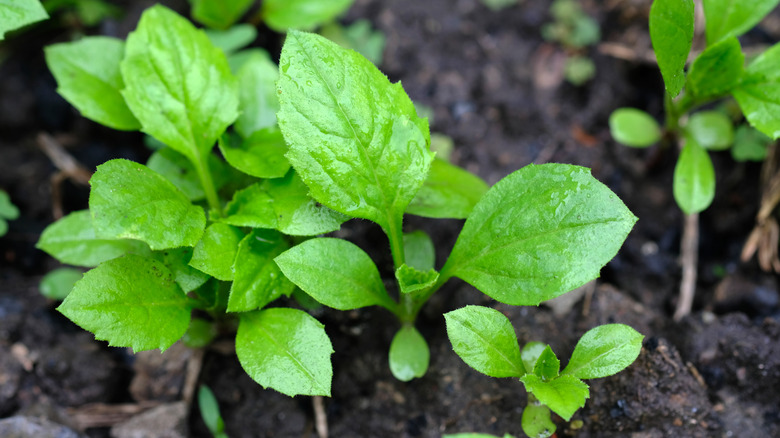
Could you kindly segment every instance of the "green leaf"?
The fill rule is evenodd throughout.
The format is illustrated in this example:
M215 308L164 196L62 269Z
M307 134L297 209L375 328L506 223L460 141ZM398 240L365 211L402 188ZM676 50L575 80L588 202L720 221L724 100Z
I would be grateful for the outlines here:
M372 29L370 21L364 19L360 19L355 21L350 25L346 27L337 22L326 23L319 31L320 34L343 47L355 50L364 56L375 65L380 65L382 61L383 53L386 41L385 35L382 31Z
M290 295L295 287L282 273L274 261L275 258L289 248L289 244L282 235L275 231L258 229L253 231L240 242L233 267L234 273L234 279L230 292L227 309L230 313L254 310L263 307L283 295Z
M688 55L691 49L694 32L694 2L690 0L654 0L651 7L649 21L649 27L652 44L663 79L667 93L672 97L677 96L683 88L685 81L684 69Z
M780 71L777 67L780 63L780 44L776 44L749 63L741 84L731 91L750 124L766 135L774 139L780 138Z
M221 49L227 56L250 44L257 38L257 30L252 24L239 24L230 27L225 30L220 30L206 29L205 32L212 44Z
M613 375L623 370L635 361L641 350L644 336L629 326L621 324L606 324L594 328L585 333L578 342L568 364L562 373L564 375L569 375L582 379L600 378Z
M578 408L583 407L587 398L589 398L589 392L588 385L575 377L568 375L563 375L553 380L545 381L539 376L532 374L526 374L520 378L528 392L533 394L539 401L547 406L554 412L562 417L565 421L569 421Z
M645 112L634 108L619 108L610 115L609 122L610 132L613 138L618 142L627 146L641 148L650 146L657 142L661 139L661 128L654 118Z
M541 355L546 349L547 345L541 342L533 341L525 344L521 351L521 358L525 369L527 373L532 373L538 360Z
M439 273L433 269L425 271L421 271L407 265L403 264L396 270L395 274L401 293L406 294L422 294L435 285L439 277Z
M695 139L696 142L706 149L715 150L724 150L729 148L734 141L734 131L731 119L721 112L715 111L700 111L691 116L685 128L686 132Z
M303 311L285 308L272 308L260 311L242 314L236 337L236 352L241 365L250 377L263 386L272 388L288 396L303 395L319 395L330 396L331 392L332 369L330 359L333 349L322 324Z
M144 241L154 250L186 246L194 246L200 239L206 224L205 214L202 208L191 204L187 197L165 178L141 164L122 159L115 159L98 166L90 181L91 189L89 202L96 235L101 238L128 238Z
M401 381L407 382L413 379L422 377L426 372L429 365L430 355L429 348L425 340L419 332L411 325L404 325L396 334L392 341L389 352L389 366L394 377Z
M140 120L143 131L188 157L193 162L199 161L211 150L217 139L238 116L237 82L230 72L224 53L210 42L204 32L195 28L190 22L164 6L156 5L146 10L141 17L137 29L128 36L125 51L125 57L120 66L126 86L122 93L133 114Z
M10 197L4 190L0 190L0 218L11 220L16 220L19 216L19 209L11 202Z
M499 436L494 435L479 433L458 433L456 434L444 434L442 438L514 438L512 435L506 434L502 437L497 437ZM514 0L512 1L518 1Z
M556 356L548 344L536 360L532 373L540 377L544 380L551 380L558 377L560 369L560 361Z
M290 163L285 157L288 148L280 131L275 127L258 130L244 140L232 136L220 138L218 145L221 152L227 161L235 168L249 175L259 178L279 178L285 176L290 168Z
M550 409L546 405L535 403L529 403L523 410L521 422L523 432L531 438L547 438L552 437L556 429L556 425L551 419Z
M407 208L407 213L425 217L438 218L447 218L466 219L474 206L488 190L487 184L480 178L466 170L439 159L435 159L432 163L427 179Z
M196 318L191 321L187 331L181 340L187 347L194 348L206 348L215 339L218 334L218 330L215 323L203 320L203 319Z
M201 416L209 431L214 435L216 435L224 432L224 422L220 413L218 402L212 391L205 385L200 385L198 393L198 406Z
M740 44L736 37L730 37L707 48L694 60L687 77L687 89L696 96L703 97L715 97L723 95L738 85L744 71L744 55L741 50Z
M417 117L414 106L399 84L393 84L367 60L355 52L344 49L317 35L290 31L282 51L278 87L281 111L277 114L280 127L290 147L287 157L310 189L313 198L337 211L376 222L388 233L401 232L388 230L399 226L403 213L423 183L433 157L428 148L429 136L427 121Z
M74 284L82 278L84 274L83 271L73 268L58 268L44 275L41 281L39 288L42 295L50 299L57 300L64 300L73 288Z
M276 82L279 76L278 66L272 61L268 52L257 48L249 50L243 63L236 73L239 86L239 106L240 114L235 124L235 129L242 137L247 138L260 129L268 128L276 125L276 113L279 109L279 103L276 90Z
M318 204L308 194L308 189L295 172L290 171L284 178L263 181L236 192L233 199L227 206L225 211L226 217L220 220L231 225L276 229L288 235L318 235L339 229L341 223L349 219L349 217Z
M405 233L403 237L405 260L407 265L421 271L425 271L434 269L435 261L435 249L432 239L423 231L417 230L410 233Z
M4 39L5 33L39 21L45 20L49 17L44 8L38 0L4 0L0 12L0 40Z
M90 213L87 209L70 213L45 229L35 247L42 250L64 263L78 266L93 267L105 261L130 253L145 255L150 253L148 246L141 241L129 239L105 239L96 237Z
M304 291L322 304L340 310L349 310L378 304L394 312L396 304L388 295L375 264L363 250L348 241L332 238L315 238L297 245L278 256L275 260L282 271L289 279Z
M192 4L192 17L197 21L209 27L217 29L226 29L236 22L240 18L244 15L254 2L250 0L189 0Z
M220 280L227 281L232 281L234 277L233 264L237 254L239 245L245 235L241 230L226 224L214 223L206 229L201 239L195 247L189 265Z
M193 254L193 248L187 247L175 248L162 251L156 251L152 256L164 264L171 272L176 282L184 292L189 292L199 288L207 282L210 276L196 269L189 265Z
M709 46L723 39L731 36L738 37L752 28L780 3L780 0L757 0L745 1L723 0L704 0L703 5L706 18L706 35Z
M445 279L456 276L468 282L496 300L513 305L535 305L578 287L597 277L602 266L614 257L637 219L609 189L590 175L589 169L565 164L528 165L511 174L493 186L473 209L440 275Z
M743 162L748 160L755 161L762 161L767 157L769 145L773 140L749 125L742 125L737 128L734 138L734 144L731 151L732 156L735 161Z
M147 162L147 166L170 181L192 201L197 201L205 198L205 193L196 169L190 160L170 147L163 147L153 153ZM213 154L209 154L207 158L215 187L219 189L228 181L230 171L225 163Z
M316 0L263 0L261 7L261 14L266 25L276 31L282 33L290 29L310 30L321 24L332 20L350 7L354 0L332 0L328 1Z
M119 67L124 54L124 41L115 38L96 36L83 38L75 42L54 44L45 48L46 62L58 84L57 91L85 117L112 128L122 130L138 130L142 126L130 110L120 92L125 87Z
M109 346L130 347L137 351L156 349L165 350L183 336L190 322L190 310L187 297L175 282L172 274L165 265L155 260L130 254L119 258L110 260L87 272L57 309L79 326L95 334L96 339L109 341Z
M703 211L709 206L714 198L715 190L715 175L713 165L707 152L692 139L688 138L681 152L675 167L673 185L673 194L678 205L687 215Z
M453 346L453 350L470 366L481 373L494 377L519 377L525 374L515 332L508 318L495 309L478 306L467 306L444 314L448 336Z

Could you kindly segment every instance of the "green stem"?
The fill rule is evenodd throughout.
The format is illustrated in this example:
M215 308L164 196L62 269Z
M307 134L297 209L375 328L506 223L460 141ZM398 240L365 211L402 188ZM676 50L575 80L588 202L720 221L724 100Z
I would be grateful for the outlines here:
M220 217L224 215L217 193L208 164L208 154L201 156L194 162L196 170L205 193L208 204L211 209L217 212Z

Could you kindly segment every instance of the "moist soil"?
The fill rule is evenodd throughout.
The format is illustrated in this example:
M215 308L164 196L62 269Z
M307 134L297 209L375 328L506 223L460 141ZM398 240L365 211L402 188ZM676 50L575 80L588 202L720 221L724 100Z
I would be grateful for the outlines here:
M639 107L662 119L663 86L656 68L646 59L651 51L646 26L650 0L583 1L584 9L601 23L602 43L583 52L597 64L596 77L578 88L561 79L566 49L542 39L540 28L550 20L547 3L527 1L495 13L476 0L358 0L342 21L367 19L388 38L381 68L393 81L400 80L412 99L433 109L432 130L453 138L452 161L492 183L529 163L561 162L588 166L640 219L619 253L603 270L601 277L567 302L537 307L513 307L496 303L463 282L451 281L428 303L416 324L431 346L431 365L425 377L406 383L393 379L387 364L387 350L398 323L380 308L339 313L325 308L314 311L333 341L333 394L321 401L331 437L439 437L445 433L468 432L522 435L520 420L527 394L518 380L489 378L467 367L452 351L441 314L471 303L495 307L510 318L522 343L534 340L549 343L559 356L567 359L580 335L600 323L625 323L646 335L638 361L616 376L589 381L591 397L568 423L556 417L558 437L780 437L780 302L776 274L762 272L755 261L740 262L740 251L754 224L760 197L760 163L735 163L727 152L712 153L718 179L715 203L701 215L698 280L693 313L678 323L672 320L681 275L678 260L683 217L670 194L675 158L674 148L629 149L615 144L608 132L609 112L623 106ZM145 2L124 2L125 17L88 29L54 20L4 42L0 67L0 185L22 212L0 243L0 424L36 417L40 423L65 425L51 436L159 436L143 416L166 407L164 418L187 417L166 436L209 436L195 404L175 404L188 394L187 364L202 364L201 372L189 373L214 390L230 437L317 437L312 398L290 398L258 386L240 368L227 335L202 353L180 348L135 355L97 341L54 310L57 305L38 294L39 280L58 263L33 247L41 232L53 219L52 206L59 202L66 212L87 208L88 187L66 178L53 197L51 178L59 172L37 145L39 133L54 135L74 158L89 170L108 159L121 157L144 162L149 154L139 134L115 132L84 119L55 93L56 84L44 65L42 47L84 33L124 37L134 26ZM377 226L352 220L337 233L366 249L386 273L390 271L386 240ZM429 232L438 246L438 267L451 249L462 222L409 218L404 226ZM745 45L769 45L780 39L779 19L774 15L745 37ZM264 29L258 42L278 56L282 39Z

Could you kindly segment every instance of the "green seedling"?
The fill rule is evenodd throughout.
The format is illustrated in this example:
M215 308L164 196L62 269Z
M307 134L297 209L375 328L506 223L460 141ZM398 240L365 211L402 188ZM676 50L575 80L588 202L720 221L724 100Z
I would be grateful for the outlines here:
M580 3L574 0L555 0L549 8L554 21L543 26L542 35L546 40L558 43L569 51L564 68L564 75L567 80L574 85L579 86L592 79L596 72L595 63L589 58L581 54L586 47L596 44L600 39L600 31L598 22L583 11Z
M0 190L0 236L4 236L8 230L8 220L16 220L19 216L19 209L11 202L10 197L4 190Z
M528 403L522 415L522 428L527 435L534 438L552 436L556 428L550 417L551 410L568 422L577 410L582 407L589 396L588 385L581 380L605 377L615 374L630 365L638 356L641 349L643 336L630 327L619 324L610 324L599 326L585 333L577 344L567 366L561 372L560 362L549 346L538 342L529 342L520 350L514 330L508 318L496 310L478 306L468 306L445 314L448 335L455 351L468 365L480 372L493 377L518 377L528 393Z
M399 84L392 84L366 58L315 35L290 31L282 51L278 84L280 128L291 148L286 156L317 201L347 216L376 222L387 236L394 265L397 293L389 294L372 259L352 242L328 237L312 238L282 253L274 259L286 277L321 304L344 311L378 304L398 317L401 325L390 346L389 367L398 379L407 380L424 375L430 358L427 344L413 324L425 301L453 276L465 280L500 302L516 305L537 305L597 277L601 267L614 256L636 219L617 197L582 167L559 164L531 165L510 175L488 190L475 176L436 158L431 151L427 120L419 118L414 106ZM403 233L403 220L405 213L434 218L459 218L467 220L444 266L436 271L434 246L423 232Z
M73 288L76 282L80 280L83 276L83 271L78 269L65 267L56 269L46 274L41 281L39 287L41 294L50 299L57 300L64 300Z
M693 61L686 72L685 67L691 50L694 33L694 0L654 0L650 12L649 27L650 35L665 88L665 120L663 128L648 114L638 109L620 108L610 116L609 124L613 137L624 145L641 148L651 146L666 136L682 146L674 171L673 192L675 201L686 216L682 242L683 277L675 320L690 312L696 280L698 229L698 214L708 208L715 196L715 173L709 152L730 149L736 160L763 159L769 139L776 140L780 135L780 71L776 68L780 62L780 44L772 46L747 64L738 37L752 28L779 4L780 0L764 0L749 2L733 2L729 0L706 0L702 2L706 23L706 47ZM734 98L751 128L743 125L736 129L729 113L714 109L698 110L703 106L717 101Z
M15 30L36 22L44 20L49 17L39 0L10 0L5 2L0 10L0 42L4 39L7 32Z
M208 429L214 438L229 438L225 431L225 425L220 412L218 403L212 391L206 385L201 385L198 392L198 406L201 413L201 416Z
M278 106L273 85L279 70L260 49L240 50L247 36L221 34L223 45L231 48L229 58L201 31L166 7L155 6L145 11L138 25L125 41L97 36L46 48L46 59L58 83L60 93L88 118L117 129L143 131L165 146L155 152L146 165L124 160L112 160L100 165L91 180L89 210L73 212L45 229L37 246L65 263L91 268L75 285L57 310L113 346L164 350L180 339L195 347L205 346L216 334L212 320L223 326L237 326L236 349L241 364L256 381L286 394L330 394L332 346L320 323L301 310L266 306L277 298L291 293L295 286L285 278L272 259L304 236L316 235L337 229L346 217L316 203L284 157L287 148L276 126L275 112ZM199 309L207 318L191 318L193 309ZM224 161L212 152L217 142Z

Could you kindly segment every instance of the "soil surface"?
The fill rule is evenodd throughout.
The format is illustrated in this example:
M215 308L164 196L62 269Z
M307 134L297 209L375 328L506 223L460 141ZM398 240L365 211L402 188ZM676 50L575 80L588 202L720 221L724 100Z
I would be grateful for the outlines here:
M339 313L325 308L314 312L333 340L333 397L321 400L331 437L439 437L444 433L477 432L522 436L519 419L527 398L520 381L487 377L469 368L452 351L441 314L468 304L492 305L510 318L522 343L533 340L549 343L560 358L568 358L580 334L599 324L618 322L630 325L645 335L644 348L636 363L616 376L590 381L591 398L568 424L557 417L558 437L780 437L780 298L776 275L760 271L755 261L739 262L740 251L754 224L760 197L760 163L735 163L728 153L712 153L718 179L715 203L701 215L699 279L693 313L678 323L671 320L681 276L678 262L682 217L670 192L675 159L674 149L628 149L610 139L607 122L610 112L625 105L641 108L662 119L663 91L659 73L647 59L651 51L646 27L650 0L582 1L585 10L601 23L602 43L585 51L598 67L595 78L578 88L561 79L566 50L541 38L541 26L550 20L547 2L525 1L496 13L476 0L357 0L343 22L367 18L388 37L381 69L394 81L400 80L412 99L433 109L432 130L454 139L453 161L492 183L529 163L562 162L591 167L594 176L614 190L640 219L617 257L603 269L601 278L564 303L536 308L506 306L493 301L463 282L451 281L426 306L416 324L431 346L431 365L425 377L406 383L393 379L387 364L387 350L398 323L381 308ZM53 220L52 205L59 202L66 212L87 208L88 187L66 177L53 197L51 178L59 171L37 145L40 132L52 135L88 170L109 159L123 157L144 163L149 154L139 134L115 132L84 119L55 93L56 84L45 66L42 47L83 33L125 36L147 2L120 2L127 15L89 30L55 21L31 28L0 46L0 183L22 213L0 240L0 436L160 436L209 436L196 407L187 404L193 377L215 391L230 437L316 437L314 403L309 397L289 398L255 384L240 368L227 336L205 353L174 347L161 357L157 351L134 355L124 349L109 348L62 317L37 289L41 277L59 264L33 247L43 228ZM363 246L386 272L390 270L382 231L368 223L351 221L338 234ZM452 246L463 222L408 218L405 228L426 230L438 245L439 267ZM773 16L745 37L746 44L767 45L780 40L779 18ZM258 41L278 57L281 39L265 30Z

